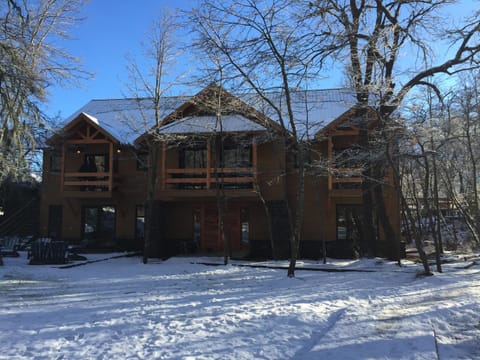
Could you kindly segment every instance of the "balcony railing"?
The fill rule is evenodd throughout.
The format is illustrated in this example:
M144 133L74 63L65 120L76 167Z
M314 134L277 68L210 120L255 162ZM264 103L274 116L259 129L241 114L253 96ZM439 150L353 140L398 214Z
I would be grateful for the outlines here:
M362 174L362 170L359 168L336 168L334 173L329 176L329 190L351 190L360 189L361 185L363 181Z
M255 169L252 167L243 167L241 168L191 168L187 169L171 168L165 170L165 177L163 175L162 190L173 189L213 189L220 187L227 189L252 189L255 181Z
M111 192L113 187L113 180L111 172L65 172L63 178L63 191L86 191L107 192Z

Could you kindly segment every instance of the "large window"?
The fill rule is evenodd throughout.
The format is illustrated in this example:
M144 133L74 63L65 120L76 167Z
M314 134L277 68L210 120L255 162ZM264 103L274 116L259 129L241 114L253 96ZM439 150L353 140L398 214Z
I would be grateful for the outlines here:
M49 155L49 171L54 173L62 171L61 170L61 163L62 157L60 153L56 151L52 151Z
M207 151L205 146L194 146L182 149L180 153L180 168L206 168Z
M136 167L137 171L146 171L148 167L148 154L146 153L140 153L136 154Z
M223 155L222 163L225 168L246 167L251 167L252 163L252 153L250 144L243 144L225 144L222 155Z
M361 205L337 205L336 210L336 224L337 240L341 240L352 241L354 244L358 243L360 237L361 221Z
M116 214L115 207L111 206L97 206L93 207L83 207L83 238L87 246L92 247L109 247L113 245L115 237L115 230Z

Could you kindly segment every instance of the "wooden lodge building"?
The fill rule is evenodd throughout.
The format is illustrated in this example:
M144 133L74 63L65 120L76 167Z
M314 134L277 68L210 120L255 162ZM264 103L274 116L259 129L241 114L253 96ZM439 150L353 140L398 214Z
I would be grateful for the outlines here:
M193 97L166 97L161 99L157 127L154 107L150 99L92 100L66 120L62 128L48 139L44 152L40 221L40 235L92 248L143 249L146 226L155 238L149 257L164 257L180 253L222 253L224 247L219 226L219 218L222 213L225 235L229 238L232 256L271 257L272 240L277 252L285 257L289 254L289 212L287 204L295 204L296 156L289 149L289 135L260 102L236 97L223 90L211 85ZM336 89L301 92L295 95L299 121L309 139L311 164L317 164L317 170L306 175L303 231L299 257L318 258L326 247L328 256L352 256L358 241L358 222L361 217L361 177L348 166L338 167L334 173L326 170L335 166L335 156L352 146L358 139L359 130L350 120L354 97L347 90ZM399 232L399 207L396 195L387 178L384 187L388 214L395 231ZM379 228L377 236L377 255L387 256L392 243ZM146 218L145 204L152 204L151 219Z

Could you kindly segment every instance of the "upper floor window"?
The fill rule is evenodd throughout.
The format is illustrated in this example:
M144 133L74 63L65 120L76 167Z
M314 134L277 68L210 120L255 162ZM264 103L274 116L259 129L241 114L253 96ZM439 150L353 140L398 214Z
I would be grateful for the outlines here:
M206 168L207 159L207 155L206 146L201 145L199 146L194 146L183 148L180 152L180 168Z
M337 168L361 169L365 161L365 153L360 151L359 148L350 147L352 148L339 149L335 149L334 154L334 161Z
M61 163L62 157L60 153L54 151L49 154L49 171L52 172L60 172L61 170Z
M227 144L229 145L224 145L222 162L224 167L228 168L241 167L252 167L252 149L250 144L247 145L243 144Z
M136 154L136 169L139 171L146 171L148 167L148 154L146 153L140 153Z

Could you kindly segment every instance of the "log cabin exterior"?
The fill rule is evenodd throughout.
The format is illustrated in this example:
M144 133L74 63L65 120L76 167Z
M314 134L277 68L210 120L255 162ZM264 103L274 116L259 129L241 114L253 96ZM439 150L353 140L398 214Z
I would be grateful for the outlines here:
M295 202L295 156L289 149L289 133L263 111L217 87L209 86L193 97L171 97L162 99L160 120L155 127L154 109L148 99L93 100L65 121L65 125L49 138L44 153L40 222L40 235L60 239L94 248L142 249L146 229L156 238L148 256L163 257L181 253L217 253L223 251L224 241L221 237L220 224L224 225L224 234L228 238L232 255L266 258L271 256L272 241L278 255L288 257L289 209L286 204ZM356 225L361 214L361 176L357 170L347 167L337 167L336 171L314 172L306 176L303 231L300 252L301 257L319 258L325 248L328 256L352 256L358 236ZM338 89L307 94L321 127L312 127L314 134L311 139L311 163L326 164L325 169L334 167L335 155L353 145L358 139L358 129L350 123L352 102L344 101L349 95ZM399 204L388 175L384 187L388 216L395 230L399 234ZM377 255L388 256L393 239L387 239L379 229ZM214 106L220 98L221 112Z

